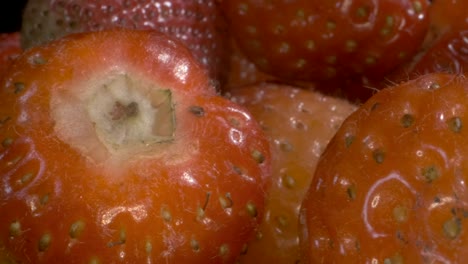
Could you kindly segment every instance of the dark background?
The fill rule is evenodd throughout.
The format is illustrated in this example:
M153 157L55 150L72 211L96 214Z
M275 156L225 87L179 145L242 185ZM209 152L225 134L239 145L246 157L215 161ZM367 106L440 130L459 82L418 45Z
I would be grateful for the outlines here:
M4 4L9 3L0 9L0 32L14 32L20 30L21 22L22 11L27 1L25 0L9 0L4 2Z

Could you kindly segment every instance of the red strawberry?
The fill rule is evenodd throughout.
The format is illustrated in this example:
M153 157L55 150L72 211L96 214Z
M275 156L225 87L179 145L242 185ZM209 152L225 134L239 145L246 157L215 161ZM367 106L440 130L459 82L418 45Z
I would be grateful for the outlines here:
M228 77L225 86L223 90L227 91L248 85L251 85L267 81L273 81L278 79L270 75L264 73L258 70L257 66L250 61L241 53L236 45L235 41L231 39L232 51L229 57L230 61Z
M122 29L73 35L26 51L10 68L0 90L0 173L0 255L10 263L231 263L242 251L263 216L265 195L271 168L268 142L258 124L243 108L217 95L203 69L182 45L154 31L134 31Z
M225 22L218 9L218 5L215 0L188 1L182 0L172 0L168 1L156 0L105 0L101 1L81 0L30 0L27 4L23 16L22 35L23 46L28 47L43 43L70 33L88 31L93 31L119 27L134 29L154 29L167 34L178 39L188 46L198 60L209 69L212 78L222 81L226 72L227 56L226 52L228 45L225 34L226 27Z
M259 121L270 141L273 167L272 186L268 195L264 219L257 233L257 239L249 243L246 254L239 259L239 263L273 263L284 264L297 263L299 256L298 212L303 198L312 178L318 158L327 144L342 122L356 107L345 101L326 96L319 93L296 88L289 86L264 83L264 84L248 86L230 91L232 100L247 107L255 119Z
M3 73L9 66L12 62L22 51L20 44L20 32L13 32L11 33L0 33L0 78Z
M408 78L413 78L427 73L436 72L463 73L468 70L468 24L465 30L458 30L447 32L445 33L434 41L427 50L425 50L408 65L397 71L400 75L396 77L389 77L396 80Z
M338 97L357 103L361 103L368 99L375 91L382 88L385 84L379 81L373 80L360 76L343 80L334 80L319 82L309 82L303 81L282 79L262 72L240 52L233 42L233 51L230 56L230 69L226 83L223 88L223 92L228 94L232 91L235 95L238 89L244 89L245 86L255 87L257 85L262 85L263 82L272 83L282 86L292 86L306 90L319 91L327 96ZM347 90L351 90L355 93L347 93Z
M464 0L450 0L452 1L436 0L431 7L430 14L431 30L426 38L424 47L416 57L411 61L404 65L388 78L398 81L416 77L426 73L437 72L463 73L468 67L468 16L466 12L468 8L468 2Z
M468 3L464 0L451 0L447 1L441 0L432 0L432 6L430 10L429 18L431 23L431 29L436 35L440 35L448 31L453 30L457 28L466 28L468 23L467 18L466 8L468 7Z
M428 0L384 0L380 1L368 0L335 0L331 1L315 0L224 0L222 6L234 35L240 48L262 71L281 78L311 81L346 77L351 75L362 74L373 76L382 76L409 58L417 51L425 36L428 26L427 12L429 5Z
M466 125L468 121L468 81L465 76L435 73L380 91L346 119L320 159L311 185L302 206L300 219L301 227L301 245L304 263L464 263L468 257L468 191L466 185L468 181L468 131Z

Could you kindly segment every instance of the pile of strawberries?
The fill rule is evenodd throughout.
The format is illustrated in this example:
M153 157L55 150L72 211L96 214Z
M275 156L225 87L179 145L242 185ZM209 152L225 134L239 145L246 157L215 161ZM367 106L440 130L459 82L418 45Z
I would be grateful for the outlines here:
M24 9L21 31L0 35L0 263L387 263L463 263L468 257L468 134L468 81L463 73L468 61L468 2L464 0L292 0L171 0L30 0Z

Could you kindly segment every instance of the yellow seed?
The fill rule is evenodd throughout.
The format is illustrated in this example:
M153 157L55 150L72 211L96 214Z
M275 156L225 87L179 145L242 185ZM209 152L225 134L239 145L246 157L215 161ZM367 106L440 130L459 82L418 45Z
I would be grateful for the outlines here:
M347 189L347 194L348 196L351 200L355 200L357 195L357 193L356 186L353 184L354 185L350 185Z
M285 27L282 25L276 25L274 29L273 30L274 33L278 35L284 33L285 31Z
M5 149L6 148L12 145L13 141L13 139L11 138L6 138L2 141L2 145Z
M25 84L21 82L15 82L14 85L15 88L14 93L17 94L23 91L25 87Z
M439 89L441 87L439 83L431 83L428 88L431 90Z
M223 244L223 246L222 244L219 250L219 254L220 256L224 256L228 254L229 250L229 246L227 244Z
M165 208L162 208L161 211L161 216L166 222L170 222L172 218L172 216L169 210Z
M240 3L238 7L238 11L240 15L244 15L248 12L249 8L249 6L248 5L244 3Z
M404 114L401 119L400 121L403 127L406 128L410 127L414 122L414 117L410 114Z
M256 236L255 236L257 240L261 240L263 237L263 233L260 231L259 230L256 234Z
M400 206L396 206L393 210L393 216L396 221L401 223L404 222L408 219L408 211L406 207L399 205Z
M198 252L200 250L200 246L198 241L194 239L192 239L190 243L191 247L193 251Z
M435 166L431 165L433 166L429 166L422 169L422 175L426 181L427 183L431 183L439 178L440 176L439 170Z
M294 188L296 186L296 182L295 178L291 176L286 174L287 175L283 175L282 180L283 185L287 188L290 189Z
M335 56L330 56L326 58L326 62L330 64L332 64L336 63L337 57Z
M15 221L10 224L10 228L9 231L10 237L16 237L20 235L21 233L21 225L19 221Z
M261 44L258 40L252 39L254 40L249 40L248 44L250 49L257 50L259 50L261 48Z
M246 209L248 213L251 217L256 217L257 215L258 214L256 205L251 202L248 202L246 206Z
M361 17L366 17L368 14L367 10L363 7L361 7L356 10L356 14L357 16L363 18Z
M385 153L384 151L380 149L377 149L373 151L373 157L376 163L379 164L383 163L383 162L385 159Z
M43 252L47 250L50 246L52 239L51 235L49 233L45 233L40 239L38 243L38 250L41 252Z
M277 221L280 228L284 228L288 226L288 221L287 217L283 216L285 215L281 215L277 217Z
M24 184L28 182L32 179L33 173L27 173L21 177L20 184Z
M403 256L402 258L401 254L397 253L396 254L389 258L384 259L384 260L383 264L402 264L404 263Z
M376 62L376 58L372 56L368 56L367 58L366 56L365 63L369 65L377 63Z
M357 46L357 45L356 41L352 40L347 40L346 43L346 50L350 52L355 50Z
M69 232L69 236L74 239L78 238L82 233L83 232L85 227L85 223L83 221L79 220L75 222L71 225Z
M288 53L290 49L290 45L286 42L282 42L279 47L278 52L281 53Z
M416 13L421 13L423 9L422 5L420 1L414 1L413 4L413 8Z
M246 33L252 34L252 35L257 33L257 31L256 27L252 26L247 26L246 31L248 32Z
M461 220L458 218L453 218L451 219L446 221L443 225L443 230L445 235L450 239L454 239L458 237L460 235L462 227L461 224Z
M221 206L224 209L231 208L233 204L233 202L230 193L226 193L226 195L224 196L220 196L219 199Z
M101 263L97 257L92 257L89 263L90 264L100 264Z
M145 250L147 254L150 254L153 248L151 241L147 241L145 244Z
M305 17L305 13L303 9L299 9L298 11L297 9L296 16L300 19L304 19Z
M394 17L392 16L387 16L386 19L386 27L392 27L394 24Z
M200 207L198 207L197 210L197 218L198 220L202 220L205 216L205 211Z
M460 117L454 117L447 120L447 122L448 126L451 131L455 133L460 133L463 126L462 125L462 121Z
M303 59L299 59L296 63L296 68L303 68L306 64L307 63L306 60Z
M381 35L384 36L388 35L390 33L390 29L388 28L383 28L380 32Z

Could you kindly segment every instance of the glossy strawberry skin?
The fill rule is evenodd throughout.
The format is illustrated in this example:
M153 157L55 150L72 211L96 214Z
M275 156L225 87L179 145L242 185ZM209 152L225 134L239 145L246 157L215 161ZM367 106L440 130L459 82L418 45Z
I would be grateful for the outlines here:
M231 29L240 48L262 71L281 78L312 81L346 77L351 75L362 74L372 76L382 76L412 56L416 52L423 40L428 28L427 12L429 5L429 1L377 1L337 1L311 1L307 0L285 1L256 1L252 0L244 1L231 0L224 1L222 6Z
M193 52L195 56L208 70L214 81L224 82L227 72L226 68L228 44L226 40L226 24L218 9L217 1L213 0L188 1L180 0L163 1L159 0L147 0L143 1L133 0L128 1L110 0L103 1L75 0L60 1L42 0L34 0L27 3L23 17L22 30L22 43L25 48L37 45L71 33L100 30L121 27L132 29L153 29L164 33L181 41Z
M272 151L272 185L267 198L264 219L257 231L257 238L248 244L247 253L239 257L239 263L297 263L300 257L299 252L298 216L301 203L312 178L318 159L328 142L346 117L355 110L355 106L344 100L322 95L318 92L298 88L293 86L271 83L261 83L231 90L230 95L231 100L245 106L262 127L269 140Z
M409 67L404 70L407 76L413 77L432 72L444 72L448 73L461 74L465 72L468 66L468 24L465 30L455 30L445 33L432 43L432 45L418 57L416 61L412 63Z
M243 108L217 95L203 69L183 46L156 32L116 30L73 35L42 47L32 48L21 55L9 69L0 90L2 101L0 105L0 174L2 178L0 196L0 260L15 262L52 263L144 263L230 262L240 254L245 244L253 235L263 213L263 206L270 166L269 145L259 126ZM159 89L171 89L176 125L174 133L169 140L141 141L104 142L101 120L85 121L94 114L89 108L100 92L112 88L113 81L123 76L143 85L146 97L155 97ZM140 110L124 112L131 119L146 111L143 103L135 100ZM118 116L111 108L107 114L119 124Z
M433 2L429 14L430 26L431 30L427 34L423 47L418 54L410 61L403 65L388 77L396 81L408 80L408 78L415 78L423 74L434 72L443 72L460 74L465 72L468 65L468 24L466 12L465 12L468 7L468 2L459 0L447 1L440 1L438 0Z
M467 96L468 82L464 76L445 74L430 74L392 88L384 89L375 95L348 118L331 141L320 160L311 185L302 206L300 221L302 227L301 246L305 263L362 263L374 261L381 263L462 263L467 257L468 236L466 232L466 217L468 197L466 183L468 150L465 125L468 121Z

